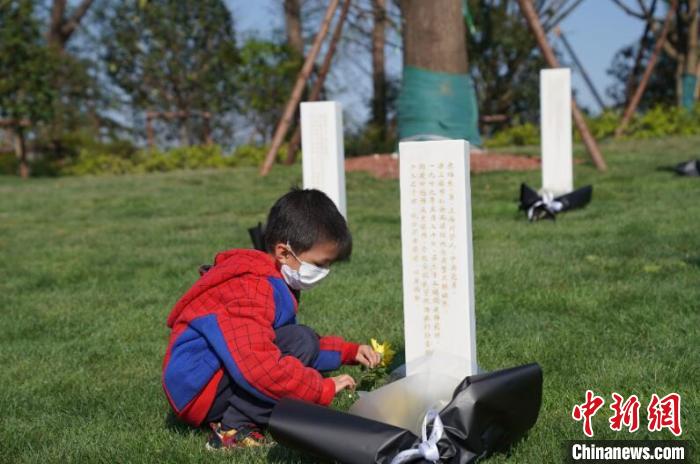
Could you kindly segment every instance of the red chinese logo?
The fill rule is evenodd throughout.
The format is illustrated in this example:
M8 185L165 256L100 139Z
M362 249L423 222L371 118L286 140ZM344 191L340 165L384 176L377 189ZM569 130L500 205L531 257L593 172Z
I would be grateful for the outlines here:
M680 407L681 399L679 394L675 393L671 393L660 399L657 394L653 394L647 410L649 423L648 428L649 432L660 431L665 428L669 429L675 436L680 436L682 431L680 420Z
M647 408L648 428L650 432L661 431L666 428L676 436L680 436L682 432L681 421L681 396L677 393L671 393L661 398L657 394L653 394ZM625 428L631 433L636 432L640 426L639 413L641 405L639 398L633 394L628 399L613 391L612 396L613 402L609 405L613 413L608 421L611 430L620 431ZM576 421L583 421L583 432L588 437L593 437L592 418L603 406L605 401L602 397L595 395L593 391L587 389L584 403L574 405L572 412L572 418Z
M633 395L623 402L624 398L620 395L616 393L611 393L614 401L610 406L614 413L614 415L609 419L610 427L613 431L620 431L623 426L628 428L629 433L635 432L639 427L639 414L640 402L637 396Z
M583 430L585 435L589 437L593 437L593 433L591 419L604 404L604 398L595 395L591 390L586 390L586 401L582 404L575 405L572 411L572 416L574 420L579 421L583 420Z

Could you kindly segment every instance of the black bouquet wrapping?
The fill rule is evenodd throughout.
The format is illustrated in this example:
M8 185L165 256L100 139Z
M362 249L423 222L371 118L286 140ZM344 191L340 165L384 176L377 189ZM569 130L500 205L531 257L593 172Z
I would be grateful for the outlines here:
M590 202L592 195L592 186L585 186L567 194L556 197L546 195L542 196L523 182L520 188L520 202L519 209L526 212L529 220L534 221L542 219L554 219L558 213L577 208L582 208Z
M451 401L433 418L430 413L424 422L423 437L418 437L409 431L395 426L312 404L290 399L282 399L273 410L269 425L272 436L281 444L318 457L346 464L371 464L426 463L433 462L457 464L467 464L498 451L505 451L535 424L540 410L542 391L542 372L539 364L530 364L508 369L467 377L456 388Z
M696 177L700 176L700 160L691 160L689 161L681 162L674 167L674 171L679 175L683 176Z

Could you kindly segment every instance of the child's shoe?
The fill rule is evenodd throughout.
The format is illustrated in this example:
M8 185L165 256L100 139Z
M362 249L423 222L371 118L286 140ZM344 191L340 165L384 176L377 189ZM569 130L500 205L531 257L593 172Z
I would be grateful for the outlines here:
M246 425L242 426L237 429L233 429L226 431L221 430L221 423L209 423L212 432L206 445L207 450L226 450L236 448L240 448L259 447L267 444L265 437L255 425Z

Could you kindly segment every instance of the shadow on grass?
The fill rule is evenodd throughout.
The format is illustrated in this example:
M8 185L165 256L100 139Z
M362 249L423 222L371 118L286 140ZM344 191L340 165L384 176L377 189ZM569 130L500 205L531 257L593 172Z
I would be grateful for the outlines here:
M202 433L204 429L200 428L194 428L183 422L179 420L173 411L169 411L165 419L165 424L166 428L170 431L178 434L182 436L189 436L195 433Z
M305 455L285 447L279 444L275 443L270 449L267 454L267 462L270 463L286 464L317 463L330 463L333 461L322 460L318 458Z
M700 268L700 256L693 256L695 257L690 257L684 260L686 264L696 267Z
M292 464L315 463L330 464L334 461L323 460L319 458L305 455L285 447L279 444L275 443L268 452L266 457L268 463L285 464ZM496 456L500 456L505 459L510 460L515 453L518 446L522 446L530 437L528 432L505 449L499 450L487 455L483 454L477 461Z
M266 438L272 442L272 445L267 453L266 461L270 463L284 464L331 463L331 461L324 461L317 458L305 455L276 443L269 433L266 433ZM205 434L208 432L205 427L194 428L179 420L173 411L169 411L164 420L166 429L182 436L190 436L194 434Z

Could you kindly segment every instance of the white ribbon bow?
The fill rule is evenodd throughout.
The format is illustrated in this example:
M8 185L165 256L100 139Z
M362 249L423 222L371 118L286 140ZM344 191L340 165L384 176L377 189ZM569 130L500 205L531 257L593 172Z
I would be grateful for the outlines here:
M541 199L534 203L528 210L528 219L531 220L533 219L535 210L539 207L543 206L552 213L560 212L563 208L563 203L558 201L554 201L554 195L550 192L543 192Z
M437 411L431 408L425 415L422 425L422 441L417 447L402 451L393 458L390 464L401 464L422 458L431 462L436 463L440 460L440 456L437 444L441 438L444 430L443 424ZM427 425L433 421L433 426L431 434L427 439Z

